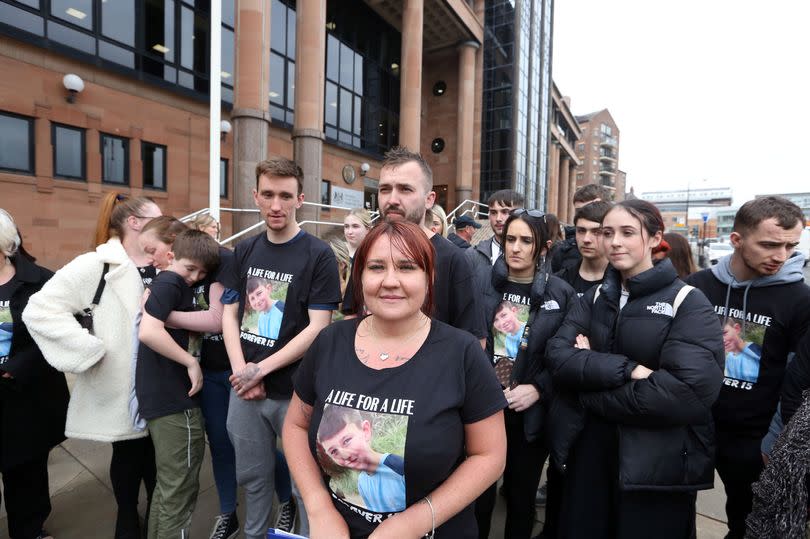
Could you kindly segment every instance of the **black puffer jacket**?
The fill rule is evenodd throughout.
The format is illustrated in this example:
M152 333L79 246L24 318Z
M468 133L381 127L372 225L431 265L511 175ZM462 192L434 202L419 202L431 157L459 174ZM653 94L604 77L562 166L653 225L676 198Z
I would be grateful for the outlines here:
M587 292L568 314L564 323L547 347L547 361L553 376L556 392L550 415L551 456L554 463L563 470L570 451L584 425L586 414L592 414L618 427L620 485L625 490L689 491L709 488L713 485L714 429L711 409L719 393L723 378L723 352L722 333L717 316L701 291L694 289L687 293L673 318L673 305L678 292L684 285L667 259L654 267L628 280L625 286L629 292L628 303L620 310L621 282L619 273L609 265L602 285ZM631 381L631 372L639 363L654 371L646 380ZM576 349L572 346L578 333L589 337L591 350Z
M581 258L576 241L575 231L575 227L571 226L565 226L565 239L556 243L552 248L550 253L551 263L551 272L556 273L563 269L578 264Z
M530 299L533 322L529 329L529 336L527 350L518 354L513 370L512 378L519 384L531 383L536 386L542 398L523 413L524 427L524 435L528 441L534 441L542 434L549 403L553 395L551 376L544 364L545 349L550 338L557 332L570 306L577 298L573 288L559 278L551 274L546 265L535 274L531 288ZM502 255L491 268L479 268L479 273L476 277L477 282L485 282L489 284L484 290L483 302L487 325L490 329L487 338L487 349L488 357L492 358L494 345L491 328L497 306L501 303L504 290L508 283L508 270Z

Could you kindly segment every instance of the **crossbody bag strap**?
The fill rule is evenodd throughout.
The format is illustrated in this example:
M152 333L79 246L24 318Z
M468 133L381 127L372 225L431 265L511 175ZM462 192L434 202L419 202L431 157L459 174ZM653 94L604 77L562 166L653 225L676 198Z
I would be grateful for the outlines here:
M523 331L518 349L518 352L515 358L514 366L518 366L518 361L523 359L526 354L528 354L528 343L530 336L530 329L533 324L537 314L542 309L538 308L537 310L532 310ZM518 369L513 368L510 378L510 386L513 386L517 380ZM533 372L529 371L530 376L525 377L527 378L533 378L539 368L535 368ZM520 363L521 367L524 363Z
M95 307L99 304L102 294L106 285L106 274L108 273L110 264L108 263L104 263L102 272L101 277L97 286L92 302L91 307Z

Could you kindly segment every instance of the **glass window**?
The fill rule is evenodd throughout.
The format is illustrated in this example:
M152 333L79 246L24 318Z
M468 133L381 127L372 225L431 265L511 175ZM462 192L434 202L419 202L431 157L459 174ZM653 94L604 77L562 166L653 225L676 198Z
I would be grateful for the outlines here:
M128 156L129 140L124 138L105 134L101 134L102 181L106 183L121 184L125 185L129 183L129 169Z
M339 127L348 131L351 131L352 127L352 94L348 91L340 88Z
M2 2L0 2L0 20L14 27L27 32L40 36L44 36L44 24L41 17L19 8ZM35 7L39 9L38 3Z
M327 82L325 86L325 99L326 103L325 110L325 123L332 125L337 125L337 88L335 84Z
M224 158L221 158L220 163L220 197L225 198L228 196L228 160Z
M270 101L283 106L284 104L284 88L285 84L284 80L285 74L284 63L284 58L274 53L270 53L270 70L269 77L270 89L269 93Z
M281 53L286 53L286 17L287 7L279 0L273 0L271 10L271 48Z
M146 0L144 4L144 47L147 52L157 56L169 62L175 62L175 40L174 36L175 24L175 2L171 0Z
M295 97L295 63L288 60L287 65L287 109L294 109Z
M17 172L34 174L34 153L33 120L22 116L0 113L0 169Z
M134 53L123 48L107 43L103 41L99 41L99 56L103 58L121 65L131 68L135 68L135 57Z
M93 11L92 0L51 0L51 14L76 26L89 30L93 30Z
M17 1L17 2L39 10L40 8L40 0L14 0Z
M287 56L292 59L296 59L296 12L292 9L288 9L287 14L287 30L286 34L287 38Z
M351 48L341 42L340 63L340 79L339 81L341 85L347 88L353 88L354 55L354 53Z
M221 48L221 72L222 82L232 86L234 82L233 76L234 70L235 51L234 50L234 32L223 27L221 35L222 39Z
M85 179L85 165L86 161L85 140L85 129L53 124L52 129L52 140L54 164L53 163L54 176L76 179Z
M167 150L165 146L144 142L142 142L143 187L162 190L166 190Z
M135 4L134 0L102 0L101 5L101 30L103 35L119 42L130 46L134 46L135 34Z
M209 31L209 21L201 14L183 6L181 9L181 66L202 73L206 72L208 64L207 62Z
M48 38L52 40L63 44L83 52L94 55L96 42L95 38L90 35L86 34L60 24L50 21L48 24Z
M330 205L330 201L331 183L326 180L322 180L321 185L321 204Z
M232 27L235 25L235 7L234 0L222 0L222 23Z
M340 43L334 36L328 34L327 39L327 78L337 82L339 79L339 65Z

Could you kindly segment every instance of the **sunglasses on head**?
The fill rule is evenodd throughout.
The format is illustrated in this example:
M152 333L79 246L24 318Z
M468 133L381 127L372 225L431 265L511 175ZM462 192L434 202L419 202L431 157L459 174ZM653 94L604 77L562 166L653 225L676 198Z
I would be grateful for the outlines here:
M546 219L545 214L543 211L536 209L532 209L528 210L523 208L517 208L511 212L511 215L517 217L524 214L528 214L529 217L540 219L541 217L545 223Z

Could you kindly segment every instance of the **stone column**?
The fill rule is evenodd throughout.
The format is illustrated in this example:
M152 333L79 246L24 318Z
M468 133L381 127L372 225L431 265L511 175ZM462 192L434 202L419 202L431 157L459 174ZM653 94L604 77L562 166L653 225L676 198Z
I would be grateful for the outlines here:
M567 162L566 166L568 170L567 174L569 179L569 199L568 206L569 220L573 221L575 211L573 207L573 196L577 189L576 172L575 166L573 162L570 158L566 158Z
M420 152L421 96L421 90L423 28L424 0L404 0L402 24L400 88L399 144L415 152Z
M558 206L557 202L559 182L558 179L558 147L556 142L552 140L549 146L548 161L548 182L546 211L558 216Z
M269 69L271 0L242 0L237 3L236 19L236 53L234 106L231 115L233 137L233 208L255 208L252 192L255 188L255 165L268 157L269 102ZM234 214L234 232L240 231L259 221L257 214Z
M569 220L568 209L571 204L569 189L569 180L568 176L569 168L569 159L567 155L562 155L558 165L559 169L559 187L560 185L558 200L558 217L561 222L568 224Z
M324 92L326 0L298 0L296 7L296 45L297 57L295 81L295 117L292 135L294 158L304 172L304 189L305 201L319 203L322 177L323 121ZM315 206L303 206L297 216L298 221L309 220L318 220L320 213ZM313 226L306 226L307 230L317 234L317 229Z
M473 177L473 151L475 95L475 72L476 52L479 47L478 43L470 41L459 44L459 75L457 111L457 133L456 182L455 196L457 205L468 199L472 199Z

